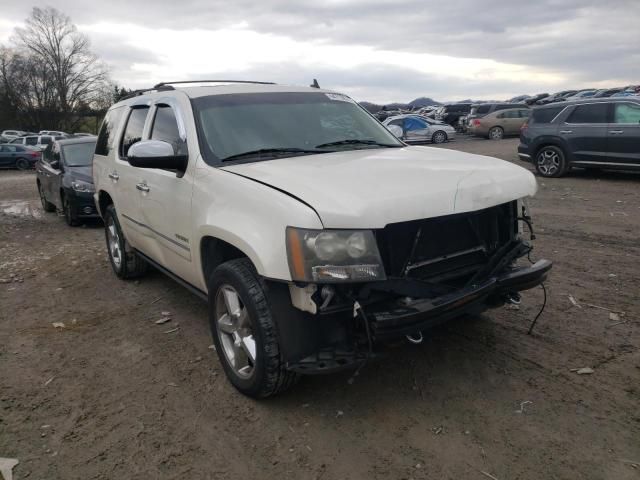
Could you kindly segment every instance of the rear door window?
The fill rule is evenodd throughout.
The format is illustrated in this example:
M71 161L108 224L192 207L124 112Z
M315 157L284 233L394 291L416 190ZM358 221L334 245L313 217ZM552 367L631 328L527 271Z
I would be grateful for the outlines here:
M410 117L405 119L404 127L406 131L410 131L423 129L427 128L427 127L426 123L418 119Z
M632 103L616 103L614 106L614 123L633 124L640 125L640 105Z
M127 122L121 143L120 157L126 158L130 147L134 144L142 140L142 134L149 109L148 105L143 107L132 109Z
M607 115L609 104L605 103L597 103L593 104L577 105L566 121L573 124L596 124L607 123Z

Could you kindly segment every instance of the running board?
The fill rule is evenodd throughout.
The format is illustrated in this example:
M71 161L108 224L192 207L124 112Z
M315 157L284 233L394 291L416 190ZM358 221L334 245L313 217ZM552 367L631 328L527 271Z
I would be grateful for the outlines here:
M155 268L166 275L197 296L206 301L208 301L208 295L204 292L198 288L188 282L187 282L169 270L159 264L144 254L137 250L134 250L137 255L139 256Z

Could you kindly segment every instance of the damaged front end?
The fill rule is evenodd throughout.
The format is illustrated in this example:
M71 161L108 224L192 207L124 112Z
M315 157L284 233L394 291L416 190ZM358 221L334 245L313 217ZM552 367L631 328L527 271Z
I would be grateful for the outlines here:
M291 285L289 293L280 288L280 295L291 294L287 303L291 311L278 313L285 357L290 369L306 373L331 371L357 364L369 356L373 343L405 336L421 339L421 331L468 313L478 313L519 297L518 292L537 286L545 280L552 265L548 259L525 265L520 260L530 254L532 246L522 238L522 224L532 228L526 209L520 202L514 201L478 211L392 224L374 232L375 238L386 276L384 280L356 283Z

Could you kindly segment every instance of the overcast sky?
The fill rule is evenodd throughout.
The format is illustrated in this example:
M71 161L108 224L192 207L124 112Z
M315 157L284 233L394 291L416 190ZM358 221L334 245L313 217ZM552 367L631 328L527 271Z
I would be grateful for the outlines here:
M566 88L616 86L640 82L640 0L579 1L575 0L462 0L458 1L398 0L325 0L308 2L276 0L169 0L81 2L74 0L51 0L45 3L66 13L91 40L94 51L110 65L113 80L130 88L146 87L165 80L216 78L254 79L289 84L308 84L317 77L322 87L343 91L356 99L378 102L408 101L423 95L439 100L502 99L521 94L557 91ZM22 0L2 0L0 23L0 43L7 43L13 29L27 17L32 6Z

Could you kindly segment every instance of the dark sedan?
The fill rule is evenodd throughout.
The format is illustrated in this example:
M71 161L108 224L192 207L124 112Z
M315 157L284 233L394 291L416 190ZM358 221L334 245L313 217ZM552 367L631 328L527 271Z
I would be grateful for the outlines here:
M92 175L92 161L96 143L96 137L79 137L75 138L55 141L46 148L40 161L36 163L37 179L37 185L43 208L46 212L58 211L64 213L65 220L71 226L75 226L88 219L100 218L94 204L93 194L95 190Z
M40 152L28 147L10 144L0 144L0 168L16 168L20 170L26 170L32 168L41 157Z

